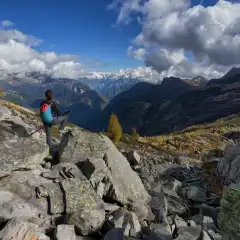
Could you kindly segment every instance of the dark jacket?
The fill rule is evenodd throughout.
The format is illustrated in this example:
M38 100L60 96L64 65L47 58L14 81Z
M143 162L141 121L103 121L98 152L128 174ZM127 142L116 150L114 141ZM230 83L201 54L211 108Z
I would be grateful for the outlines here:
M58 105L55 101L51 100L44 100L40 105L47 103L47 104L51 106L51 109L53 117L61 116L60 115L60 111L58 107Z

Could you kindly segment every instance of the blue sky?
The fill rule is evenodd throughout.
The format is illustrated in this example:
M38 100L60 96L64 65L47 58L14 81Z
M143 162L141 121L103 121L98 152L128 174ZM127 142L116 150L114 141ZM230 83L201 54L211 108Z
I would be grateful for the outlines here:
M136 60L127 55L127 50L133 40L141 31L141 26L135 21L128 25L113 26L115 25L118 13L114 11L107 10L107 6L114 0L22 0L1 0L0 7L0 12L1 20L9 20L15 23L15 28L24 33L32 35L43 40L42 44L36 48L40 51L54 51L60 54L72 54L77 56L87 62L92 62L101 61L101 67L98 71L114 71L123 68L132 68L145 65L142 61ZM192 0L192 5L198 5L201 1L204 6L216 4L217 0Z
M39 1L27 0L2 0L0 6L0 15L2 19L7 19L15 23L18 30L44 40L42 44L39 46L40 50L45 51L53 50L59 53L74 54L82 58L90 59L89 61L100 60L104 66L104 70L116 70L120 68L133 67L143 64L127 56L127 49L131 41L140 31L140 26L137 24L133 24L123 27L113 27L116 20L116 13L113 11L108 11L106 6L112 2L108 0L43 0Z

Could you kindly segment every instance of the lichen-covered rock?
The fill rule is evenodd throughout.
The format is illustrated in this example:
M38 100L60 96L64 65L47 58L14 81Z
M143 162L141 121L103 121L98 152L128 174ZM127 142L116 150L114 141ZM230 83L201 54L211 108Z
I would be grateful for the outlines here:
M238 184L231 184L226 190L222 199L221 202L220 212L218 218L218 225L223 233L231 237L229 238L236 239L240 239L240 183L236 183Z
M106 165L110 173L110 178L107 180L110 184L106 197L110 199L118 202L122 204L126 204L132 202L141 202L146 203L150 201L150 197L145 189L137 173L132 170L130 165L126 158L120 153L110 139L105 136L88 132L81 130L74 130L69 132L64 135L60 144L59 151L60 162L73 162L85 161L86 159L91 157L94 158L104 159Z
M60 184L65 194L66 204L66 213L75 213L83 211L87 212L88 211L90 212L97 209L97 210L102 209L104 210L104 204L102 200L93 188L88 180L80 180L74 179L70 181L68 180L63 180Z
M83 235L87 235L99 231L102 226L104 222L105 218L105 211L102 209L91 209L93 210L85 209L87 210L83 210L69 215L68 219L68 223L74 225L77 233Z

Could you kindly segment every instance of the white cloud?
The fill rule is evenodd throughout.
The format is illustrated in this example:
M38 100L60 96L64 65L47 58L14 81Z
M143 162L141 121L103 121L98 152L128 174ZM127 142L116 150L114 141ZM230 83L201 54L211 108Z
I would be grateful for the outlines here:
M128 55L133 57L134 58L138 60L144 60L145 54L146 54L146 50L143 48L134 49L134 47L133 46L129 46L128 51L127 50Z
M171 72L176 75L192 75L192 77L197 73L209 78L222 75L229 68L240 65L240 14L240 3L232 2L224 0L219 0L214 6L204 7L200 5L191 6L191 0L151 0L147 1L129 0L115 1L114 7L119 9L119 14L117 19L117 23L129 23L132 17L141 18L142 30L133 42L139 49L145 49L145 60L147 65L152 67L161 73ZM136 58L135 49L133 45L128 50L128 54ZM187 52L191 54L193 59L189 60L184 56Z
M79 63L76 56L72 55L62 54L58 54L54 52L39 52L31 47L40 44L39 40L35 37L24 34L17 30L0 30L0 72L4 72L5 74L9 74L16 73L21 76L24 76L24 74L33 71L38 71L44 73L48 73L53 75L57 77L61 77L70 78L76 79L83 74L85 67L83 64Z
M1 30L0 28L0 42L8 42L9 40L13 40L17 41L21 43L24 43L30 46L39 46L42 41L43 40L33 37L35 36L27 35L17 30Z
M8 20L2 20L4 21L0 22L0 26L5 27L10 27L14 25L14 23Z

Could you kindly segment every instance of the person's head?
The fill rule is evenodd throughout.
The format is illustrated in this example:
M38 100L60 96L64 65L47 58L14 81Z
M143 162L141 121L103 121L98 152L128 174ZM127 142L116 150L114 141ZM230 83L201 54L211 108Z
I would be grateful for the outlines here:
M52 100L53 98L53 94L51 90L47 90L45 93L45 96L47 100Z

